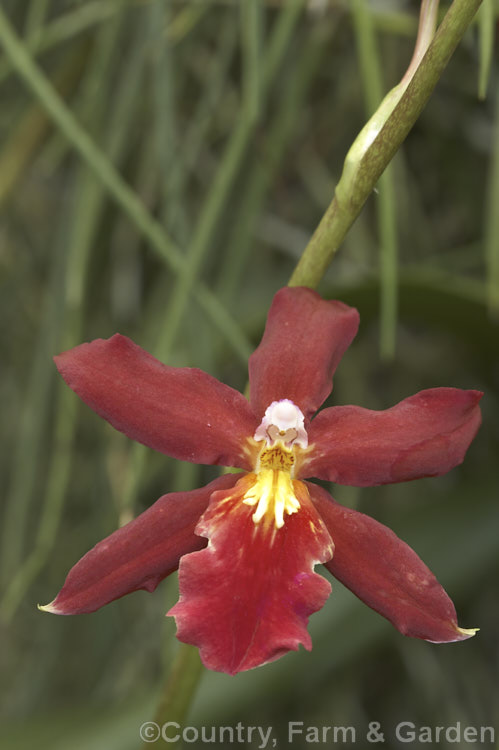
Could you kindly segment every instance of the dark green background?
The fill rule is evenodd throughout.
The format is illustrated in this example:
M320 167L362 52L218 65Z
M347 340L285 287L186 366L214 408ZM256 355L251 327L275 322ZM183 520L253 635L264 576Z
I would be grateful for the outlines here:
M188 466L133 446L87 409L58 380L50 357L62 349L119 331L160 355L167 307L178 276L144 238L130 213L118 206L14 73L4 55L0 59L0 267L2 537L0 659L3 749L126 750L139 746L139 725L154 715L158 692L177 648L173 622L163 616L178 595L175 575L152 594L138 592L90 616L56 618L35 609L55 596L72 564L97 541L169 490L197 487L216 475L214 469ZM462 466L442 478L372 489L332 488L334 497L383 521L414 547L455 600L461 626L482 628L470 642L438 646L406 638L337 583L324 609L310 619L314 651L288 655L279 662L236 677L205 673L188 725L270 725L285 748L287 722L356 727L359 747L370 721L380 722L389 748L420 746L396 743L392 730L402 720L424 725L498 726L498 442L498 324L488 299L499 296L486 255L499 246L495 218L493 158L499 159L498 62L493 58L487 99L477 100L481 42L476 25L468 32L393 167L396 190L389 217L396 223L400 269L396 353L390 362L379 358L379 227L374 193L320 286L320 292L358 307L361 317L360 333L338 368L332 403L384 408L424 387L451 386L484 390L483 425ZM227 2L9 0L1 5L50 80L61 88L67 106L183 254L200 247L200 276L239 325L237 347L221 334L192 297L180 313L180 327L167 358L169 364L201 367L241 390L247 377L243 354L258 343L272 296L286 281L332 196L346 151L365 120L365 96L359 74L356 39L348 2L309 3L287 31L268 79L264 62L284 7L279 1L262 4L261 33L242 25L239 4ZM411 56L419 3L370 3L385 91L398 82ZM444 741L440 747L473 747Z

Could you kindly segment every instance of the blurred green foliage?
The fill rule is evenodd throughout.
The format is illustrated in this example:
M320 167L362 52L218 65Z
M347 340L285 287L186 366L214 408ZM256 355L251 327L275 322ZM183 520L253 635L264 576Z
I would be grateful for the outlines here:
M90 616L57 619L38 612L35 604L52 600L72 564L96 542L167 491L198 486L214 476L213 469L182 464L136 446L99 420L56 377L51 355L83 341L121 331L171 364L201 367L235 387L244 388L247 375L244 358L259 340L272 294L285 283L333 194L346 152L363 123L370 98L359 71L362 50L349 3L338 0L273 0L244 3L190 0L3 0L1 8L24 41L24 46L62 98L65 128L47 113L47 101L21 85L6 54L0 58L0 307L2 417L0 463L2 481L0 694L4 726L1 748L106 749L139 747L139 724L153 716L158 692L177 648L174 623L162 615L177 597L175 576L153 594L135 593ZM373 194L319 288L323 294L356 305L361 313L360 333L337 372L333 402L384 408L422 388L443 385L484 389L484 424L462 467L443 478L374 489L332 488L336 498L378 517L412 545L435 572L456 603L462 627L481 627L476 638L461 644L437 646L405 638L336 583L327 606L310 620L315 648L234 678L212 673L204 675L188 724L272 726L285 747L287 721L357 727L360 737L371 720L388 730L387 747L400 747L389 732L401 720L430 725L499 725L498 483L499 139L499 63L493 37L498 5L489 2L455 54L434 95L391 167L394 188L389 210L398 249L398 311L395 359L379 359L379 241L383 218ZM398 82L412 56L419 3L374 1L368 4L384 91Z

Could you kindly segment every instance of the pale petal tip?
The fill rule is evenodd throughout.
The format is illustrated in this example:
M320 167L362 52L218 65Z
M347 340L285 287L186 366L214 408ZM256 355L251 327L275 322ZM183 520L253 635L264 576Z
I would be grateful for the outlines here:
M481 629L479 628L464 629L457 626L457 630L463 638L464 639L470 638L474 636Z
M46 605L42 605L38 604L37 605L38 610L54 614L60 614L60 611L54 606L55 598L54 600Z

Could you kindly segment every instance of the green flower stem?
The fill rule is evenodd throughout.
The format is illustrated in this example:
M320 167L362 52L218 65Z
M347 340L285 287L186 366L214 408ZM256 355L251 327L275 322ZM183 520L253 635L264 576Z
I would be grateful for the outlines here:
M167 722L173 721L182 726L189 710L201 677L204 671L197 648L181 643L170 673L163 690L154 720L160 728ZM168 741L168 745L173 749L181 746L181 742L172 742ZM150 748L152 744L145 742L143 748Z
M348 152L341 178L336 188L335 195L314 233L290 279L290 286L305 285L316 287L383 172L408 134L428 100L451 56L481 4L482 0L454 0L437 31L421 61L410 78L406 74L399 85L390 91L373 116L364 127ZM412 62L409 69L417 63Z
M413 56L408 68L401 82L409 82L417 68L421 62L435 34L437 26L437 21L439 5L439 0L422 0L419 21L418 32Z

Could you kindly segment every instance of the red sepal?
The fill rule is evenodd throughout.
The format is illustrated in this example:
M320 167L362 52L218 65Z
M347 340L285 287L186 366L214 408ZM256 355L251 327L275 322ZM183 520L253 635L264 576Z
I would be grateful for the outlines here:
M333 559L325 564L328 570L366 604L389 620L402 634L438 643L460 641L475 635L473 630L459 629L454 605L431 571L408 545L397 537L393 531L368 516L339 504L322 488L307 482L311 498L335 542L335 554Z
M320 412L312 422L308 433L311 449L300 468L300 477L315 477L345 485L370 486L444 474L462 462L466 452L478 429L481 421L479 402L483 394L479 391L450 388L435 388L422 391L384 411L374 411L354 406L331 407Z
M238 482L235 489L213 493L209 506L196 528L196 533L209 538L208 548L183 557L179 569L180 600L168 614L175 616L177 627L177 637L182 641L199 647L202 661L207 668L232 674L275 660L290 650L297 650L300 643L310 650L312 641L306 629L309 615L322 607L331 589L328 581L313 572L314 564L330 559L333 549L331 538L310 500L305 486L299 482L293 483L301 506L295 514L285 516L284 526L276 530L273 518L264 517L258 524L251 519L255 509L243 503L242 498L255 481L255 475L249 474Z
M274 297L268 316L264 335L260 344L249 359L250 403L260 421L266 409L274 400L289 399L298 406L307 419L315 412L332 391L332 378L339 361L356 334L359 323L359 316L356 310L339 301L325 301L314 291L305 287L285 288L278 291Z
M197 463L226 465L252 469L251 462L244 451L248 438L253 436L258 424L246 399L238 392L198 369L167 367L127 338L117 334L107 340L99 339L76 347L54 358L57 366L67 384L98 414L131 438L175 458Z
M152 592L161 581L178 567L180 556L206 546L206 540L194 534L194 530L214 491L232 487L241 475L231 474L218 478L203 488L188 492L178 492L165 495L135 519L117 530L96 545L71 569L61 590L55 600L40 609L56 614L70 615L93 612L108 603L133 591L143 589Z

